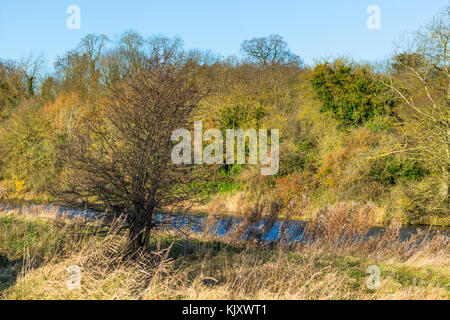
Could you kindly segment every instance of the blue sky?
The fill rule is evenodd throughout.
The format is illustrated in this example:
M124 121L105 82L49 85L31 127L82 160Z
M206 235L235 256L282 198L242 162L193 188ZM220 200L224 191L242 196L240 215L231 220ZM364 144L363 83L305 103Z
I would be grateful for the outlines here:
M306 63L312 63L317 58L341 55L351 56L359 60L373 61L385 58L392 52L394 42L407 32L411 32L425 24L449 2L448 0L307 0L228 0L224 1L210 0L168 0L162 1L146 0L128 0L124 1L108 0L42 0L38 1L26 0L2 0L0 11L0 59L18 59L32 52L44 53L50 67L57 56L75 47L83 36L89 33L103 33L113 39L125 30L133 29L145 36L156 34L163 34L169 36L180 36L184 41L186 48L208 49L222 55L238 55L240 44L243 40L273 34L279 34L287 40L292 51L304 59ZM366 26L366 20L370 17L365 11L369 5L378 5L381 9L381 30L369 30ZM78 5L81 10L81 30L69 30L65 24L70 15L66 13L68 5Z

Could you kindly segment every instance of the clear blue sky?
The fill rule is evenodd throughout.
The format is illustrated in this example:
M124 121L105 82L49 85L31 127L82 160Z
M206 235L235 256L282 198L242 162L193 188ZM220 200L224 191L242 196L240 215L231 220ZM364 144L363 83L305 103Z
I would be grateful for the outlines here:
M407 32L413 31L425 24L448 3L448 0L280 0L166 0L162 1L146 0L38 0L2 0L0 11L0 59L18 59L32 52L43 52L50 66L56 57L75 47L83 36L89 33L103 33L113 38L125 30L133 29L145 36L160 34L171 36L177 35L183 38L186 48L209 49L214 52L224 55L238 55L241 42L246 39L274 34L279 34L287 40L292 51L303 58L306 63L312 63L315 58L342 55L352 56L359 60L376 60L384 58L392 52L394 42ZM376 5L381 8L382 30L369 30L365 24L369 16L366 12L368 5ZM65 26L69 16L66 12L68 5L78 5L81 10L81 30L70 30Z

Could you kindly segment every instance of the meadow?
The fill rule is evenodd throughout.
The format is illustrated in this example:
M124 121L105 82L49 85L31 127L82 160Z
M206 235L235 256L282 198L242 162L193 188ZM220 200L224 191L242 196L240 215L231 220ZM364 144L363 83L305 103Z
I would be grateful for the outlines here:
M401 236L402 227L449 227L450 108L449 5L429 23L396 44L385 60L368 62L351 57L320 58L310 66L290 50L283 36L271 35L242 41L240 57L215 55L207 50L185 50L182 39L125 31L114 41L102 34L87 34L77 46L58 57L50 70L43 67L43 56L33 54L16 60L0 59L0 299L450 299L449 233L421 229L407 237ZM181 216L194 213L203 215L202 233L183 228L168 228L157 219L160 214ZM240 219L238 225L221 235L210 231L224 215ZM295 242L282 219L304 222L304 240ZM80 288L70 291L66 282L71 265L82 269ZM58 207L99 213L94 220L60 213ZM255 133L222 143L218 143L232 130ZM277 238L267 237L276 222L281 226ZM384 227L383 232L367 237L373 226ZM1 205L12 202L28 204L7 209ZM174 149L187 154L173 162ZM263 140L256 143L256 132L266 132ZM241 152L234 153L234 140L241 143Z
M39 207L30 207L0 213L0 281L0 299L48 300L133 299L207 300L224 299L302 299L439 299L448 300L450 296L450 261L448 236L436 234L421 241L414 237L405 242L398 238L398 226L391 226L384 235L365 243L344 242L337 245L335 240L340 238L338 217L345 214L337 207L330 216L335 217L318 226L311 227L309 232L322 235L317 242L286 247L282 243L269 247L255 241L237 241L234 237L219 238L206 234L189 234L179 231L169 231L162 229L154 232L147 248L138 252L130 252L129 240L121 226L123 222L119 220L105 225L100 221L87 222L82 218L69 219L52 210ZM78 265L82 270L80 290L69 290L67 282L69 275L67 268ZM374 265L380 268L380 287L369 289L367 268Z

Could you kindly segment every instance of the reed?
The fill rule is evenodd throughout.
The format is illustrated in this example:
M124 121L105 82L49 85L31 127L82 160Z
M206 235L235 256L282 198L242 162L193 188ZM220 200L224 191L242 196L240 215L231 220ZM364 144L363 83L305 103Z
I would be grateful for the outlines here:
M119 218L106 226L99 222L56 216L50 218L46 208L36 208L29 211L0 212L0 261L1 299L269 299L450 299L450 256L448 236L439 234L419 234L406 241L400 241L398 224L391 225L383 235L366 241L343 241L349 237L357 237L368 232L365 225L355 226L353 221L365 222L372 209L371 204L340 203L322 210L307 229L313 241L290 246L279 244L270 249L258 241L236 237L233 233L220 239L209 233L193 233L159 230L153 234L147 248L136 252L130 251L129 239ZM277 208L270 203L261 203L249 211L251 216L240 228L259 217L265 217L269 223ZM69 290L66 284L67 268L76 265L82 269L81 290ZM381 285L379 290L368 290L366 270L369 265L377 265L381 270ZM39 263L26 263L22 261L39 261Z

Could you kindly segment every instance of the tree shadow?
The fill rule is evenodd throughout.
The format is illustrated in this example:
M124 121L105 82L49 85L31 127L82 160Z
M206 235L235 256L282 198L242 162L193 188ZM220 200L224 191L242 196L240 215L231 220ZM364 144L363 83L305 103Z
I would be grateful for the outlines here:
M238 254L248 249L243 245L231 244L218 240L201 240L185 238L186 239L159 239L157 242L153 241L149 244L148 249L149 251L166 250L170 249L168 257L175 260L181 257L207 254L212 257L224 252L227 252L231 254Z
M16 261L10 261L6 255L2 254L0 254L0 293L1 293L6 290L10 287L15 284L18 275L17 272L14 267L20 262Z

